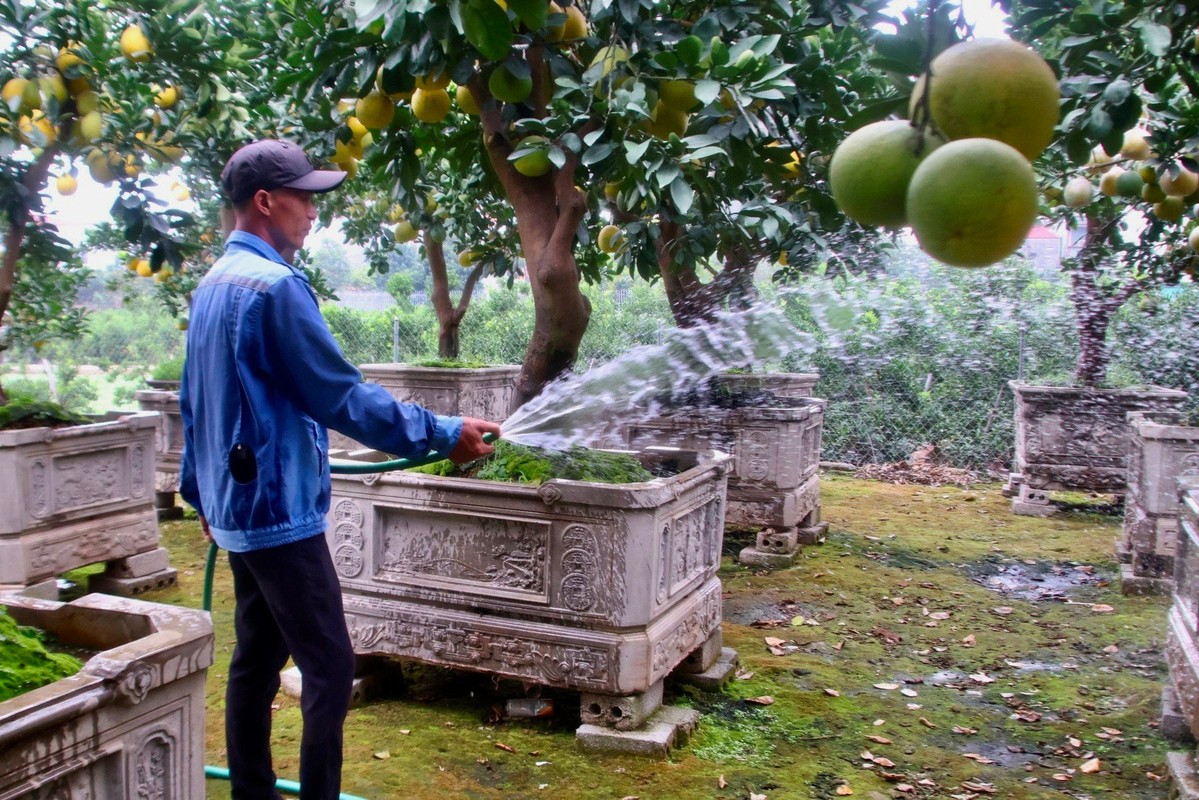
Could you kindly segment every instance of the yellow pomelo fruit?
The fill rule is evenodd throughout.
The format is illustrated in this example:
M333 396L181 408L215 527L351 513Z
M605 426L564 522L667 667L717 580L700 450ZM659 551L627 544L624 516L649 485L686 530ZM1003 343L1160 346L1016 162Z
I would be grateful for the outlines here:
M585 38L588 34L589 28L587 20L582 10L577 5L571 5L566 8L566 20L563 31L562 39L569 41Z
M1020 152L1005 144L989 138L970 138L947 143L934 151L920 163L912 177L907 193L906 210L914 232L922 249L931 256L951 266L979 267L994 263L1014 253L1023 243L1037 216L1037 185L1033 168Z
M1136 170L1145 184L1156 184L1158 181L1158 177L1156 169L1150 165L1143 165Z
M516 159L513 163L516 170L527 177L542 177L552 169L552 163L549 159L548 152L548 140L538 136L531 136L522 141L517 148L540 143L544 143L546 147L526 154Z
M59 194L63 196L68 196L74 194L78 188L77 180L69 174L65 174L57 177L56 182L56 189Z
M1188 245L1193 250L1199 252L1199 226L1197 226L1191 230L1188 239Z
M136 264L133 270L141 277L149 277L153 274L151 265L149 261L145 259L138 259Z
M372 90L368 95L357 100L355 108L355 115L366 128L371 129L386 128L391 122L395 113L395 105L389 96L376 90Z
M176 324L177 329L181 331L186 331L188 328L188 318L180 318Z
M443 89L417 89L412 96L411 106L415 117L422 122L433 124L440 122L446 117L450 109L450 99L448 93Z
M367 128L356 116L351 116L346 119L346 125L350 130L352 137L356 140L360 140L365 136L369 135Z
M60 73L64 74L73 67L84 62L82 58L75 51L76 46L72 43L65 47L61 48L55 60L56 66Z
M455 94L455 99L460 109L465 113L476 116L481 114L481 108L476 98L467 86L463 85L459 85L456 89Z
M1166 196L1185 197L1199 189L1199 176L1180 164L1173 168L1165 169L1159 180L1159 184Z
M68 91L65 83L60 75L56 74L51 74L40 77L38 83L41 94L46 97L54 97L60 103L64 102L68 96Z
M394 235L397 242L402 243L410 242L418 237L419 231L413 226L411 222L405 219L397 223L394 229Z
M670 106L659 100L655 105L652 115L646 126L647 131L652 135L661 139L668 139L672 133L680 137L685 135L688 123L689 116L686 112Z
M1149 159L1153 154L1149 144L1143 132L1136 130L1129 130L1124 133L1124 138L1120 154L1130 159L1139 161Z
M478 259L478 254L471 250L467 250L460 252L457 259L460 266L465 267L472 266Z
M186 202L191 198L190 191L186 186L181 186L176 188L173 195L176 200L180 202Z
M565 23L564 21L558 24L547 23L545 35L546 41L553 42L559 42L564 38ZM558 3L551 0L548 5L547 12L547 18L551 17L564 15L564 9Z
M77 95L91 90L91 86L86 78L73 78L66 81L69 92L73 95Z
M629 52L624 48L617 46L604 46L598 50L589 65L592 66L602 64L600 78L607 77L616 66L628 60L629 56Z
M944 144L939 138L927 133L923 135L908 122L901 120L886 120L864 126L847 137L834 152L830 167L829 180L832 197L847 216L863 225L897 227L908 223L905 207L909 183L913 174L924 158Z
M1126 172L1122 168L1115 166L1103 174L1099 184L1100 192L1106 196L1113 197L1119 195L1118 186L1118 179Z
M1141 195L1142 199L1150 203L1156 203L1165 199L1166 195L1161 186L1156 183L1147 183L1142 186Z
M132 154L129 154L125 159L123 163L123 170L126 175L130 177L137 177L141 171L141 166Z
M691 111L696 106L695 85L691 80L675 79L661 81L659 85L659 101L671 108L685 112Z
M73 136L82 142L91 142L99 139L103 132L103 118L100 112L93 110L76 119L73 124Z
M446 90L450 82L450 77L448 73L440 72L438 73L430 73L424 76L419 76L415 78L415 85L417 89L428 90Z
M1092 201L1094 193L1094 186L1087 177L1078 176L1067 182L1063 192L1063 201L1066 206L1077 209L1084 207Z
M2 89L0 89L0 96L3 100L4 104L12 108L14 99L21 98L25 88L29 82L26 78L15 77L6 81Z
M99 97L94 91L86 90L77 94L75 98L77 114L82 116L94 111L98 111L100 106Z
M1177 196L1167 196L1162 200L1154 204L1152 208L1153 214L1160 219L1167 221L1175 221L1181 218L1185 210L1185 204L1182 198Z
M931 115L941 133L951 140L979 137L993 138L1012 146L1030 160L1040 154L1051 141L1059 116L1059 92L1057 79L1048 64L1037 54L1022 44L1006 39L974 39L950 46L931 62L931 88L929 100ZM915 112L924 88L919 82L913 94L911 112Z
M520 103L527 99L532 89L532 76L521 78L516 76L501 64L494 69L488 80L488 87L492 95L498 100L509 103Z
M166 109L173 108L178 99L179 94L177 88L173 86L168 86L157 93L154 102L159 108Z
M120 38L120 47L125 57L132 61L139 62L149 61L153 53L151 45L143 30L139 25L134 24L127 27L123 32Z
M600 250L606 253L613 253L621 249L624 243L623 231L616 225L609 224L604 226L600 231L597 237L597 244Z
M102 151L98 149L93 149L88 155L85 160L92 178L100 183L107 184L112 182L115 176L112 167L106 154Z
M609 182L604 185L603 190L605 198L610 201L614 201L616 200L620 190L620 184L617 182Z

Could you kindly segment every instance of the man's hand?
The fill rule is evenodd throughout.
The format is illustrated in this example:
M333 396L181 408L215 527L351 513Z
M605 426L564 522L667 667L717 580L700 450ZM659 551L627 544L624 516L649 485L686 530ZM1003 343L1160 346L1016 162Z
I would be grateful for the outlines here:
M208 523L204 516L199 516L199 521L202 532L206 541L210 544L213 540Z
M492 433L498 437L500 433L500 424L488 421L464 416L462 430L458 442L449 455L449 459L456 464L466 463L491 453L494 449L492 445L485 443L482 438L485 433Z

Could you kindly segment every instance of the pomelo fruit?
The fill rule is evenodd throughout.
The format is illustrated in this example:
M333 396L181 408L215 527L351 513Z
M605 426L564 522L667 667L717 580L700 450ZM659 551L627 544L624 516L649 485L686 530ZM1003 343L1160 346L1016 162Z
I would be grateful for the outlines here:
M1033 168L1019 151L999 141L980 137L950 142L938 148L921 162L912 176L906 199L906 211L921 248L930 255L946 264L962 267L980 267L994 263L1014 253L1023 243L1037 216L1037 184Z
M601 229L597 237L597 245L602 252L609 253L613 253L619 250L624 244L624 240L623 233L617 225L608 224Z
M151 45L143 30L139 25L134 24L127 27L123 32L120 38L120 47L125 57L132 61L139 62L149 61L153 53Z
M1066 184L1063 194L1063 201L1066 206L1076 209L1084 207L1092 201L1094 193L1094 186L1089 179L1079 176L1072 179Z
M386 128L392 121L395 111L395 104L388 95L377 90L373 90L365 96L356 101L354 114L363 126L369 129Z
M450 99L448 93L443 89L417 89L414 93L411 101L411 105L414 116L422 122L433 124L438 123L446 117L450 109Z
M1179 164L1165 169L1159 179L1159 184L1163 191L1167 195L1181 198L1189 195L1199 189L1199 175Z
M467 86L463 85L456 86L455 99L460 109L465 113L476 116L481 115L481 108L476 98Z
M1138 172L1129 170L1124 172L1118 176L1116 183L1117 194L1122 197L1129 198L1139 198L1145 184Z
M1030 48L1012 40L983 38L966 41L947 48L932 61L929 106L932 118L941 132L951 140L979 137L993 138L1010 145L1031 160L1041 153L1050 142L1059 118L1059 83L1050 66ZM919 82L912 98L912 112L916 110L923 92L923 84Z
M905 205L909 182L919 163L944 143L937 137L922 133L905 120L886 120L865 126L854 132L841 143L834 153L830 167L829 181L833 198L846 215L863 225L903 226L907 221Z
M527 99L532 89L532 80L531 75L523 78L518 77L501 64L494 69L488 80L488 87L492 95L501 102L520 103Z

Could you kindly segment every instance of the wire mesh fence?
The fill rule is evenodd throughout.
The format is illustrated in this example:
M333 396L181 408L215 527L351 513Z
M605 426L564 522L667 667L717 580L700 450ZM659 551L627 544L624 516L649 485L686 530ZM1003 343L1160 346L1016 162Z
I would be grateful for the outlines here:
M894 284L851 304L853 322L830 336L827 310L814 314L810 291L800 303L782 300L798 329L814 334L817 344L769 367L784 371L821 373L814 393L827 401L821 459L859 465L892 463L919 451L946 465L995 476L1006 471L1014 448L1012 379L1058 379L1069 373L1074 354L1072 315L1060 297L1034 309L1019 297L1010 304L978 303L979 287L969 284L934 291L927 286L896 301ZM87 334L80 340L5 352L3 384L7 390L56 398L72 408L93 411L136 408L135 392L146 387L146 378L170 379L179 376L185 335L155 302L141 300L91 312ZM1113 373L1124 383L1154 383L1199 393L1199 358L1191 348L1161 345L1193 341L1199 333L1199 288L1191 287L1152 317L1132 311L1113 327ZM437 359L437 324L432 308L425 303L368 311L328 302L321 308L347 358L355 363L419 362ZM581 346L577 369L582 372L617 358L635 346L656 344L673 324L666 301L654 287L615 283L588 290L593 308L592 322ZM461 359L495 364L520 362L532 331L533 313L528 286L496 287L478 297L463 322Z

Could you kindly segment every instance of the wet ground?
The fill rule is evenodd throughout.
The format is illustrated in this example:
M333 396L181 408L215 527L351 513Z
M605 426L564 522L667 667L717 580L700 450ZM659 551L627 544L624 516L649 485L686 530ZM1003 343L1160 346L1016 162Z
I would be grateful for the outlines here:
M885 484L826 476L821 501L831 528L827 543L806 549L794 569L755 573L725 559L725 643L740 653L738 678L718 694L672 686L667 701L701 710L702 726L690 743L666 762L581 754L574 743L579 702L568 693L543 693L555 708L549 720L506 717L507 699L525 697L525 686L439 669L411 668L391 698L352 711L346 727L345 792L374 800L421 795L440 798L797 798L1115 798L1137 800L1166 797L1164 758L1168 745L1156 731L1167 604L1162 598L1126 598L1120 594L1113 549L1119 518L1072 509L1048 519L1014 517L996 484L966 490ZM226 570L220 570L216 587L217 663L209 677L208 764L223 764L222 695L231 643L231 591ZM199 605L204 548L195 522L163 526L181 584L150 599ZM281 696L276 713L276 766L283 777L296 778L300 713L295 701ZM210 781L209 797L228 798L227 786Z

